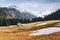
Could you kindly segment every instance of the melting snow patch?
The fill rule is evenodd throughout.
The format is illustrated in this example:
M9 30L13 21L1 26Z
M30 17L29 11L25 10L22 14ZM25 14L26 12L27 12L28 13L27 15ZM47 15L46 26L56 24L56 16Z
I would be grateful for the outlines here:
M50 28L39 29L41 30L31 31L34 33L30 34L28 35L30 36L36 36L46 34L50 34L55 32L59 32L60 30L60 28L56 27L48 27Z
M5 26L1 26L3 27L0 27L1 28L5 28Z

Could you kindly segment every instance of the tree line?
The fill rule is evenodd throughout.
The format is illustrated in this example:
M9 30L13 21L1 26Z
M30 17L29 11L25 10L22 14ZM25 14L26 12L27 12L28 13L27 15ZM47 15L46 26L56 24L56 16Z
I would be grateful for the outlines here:
M17 25L17 23L29 23L32 22L28 19L23 19L13 18L9 19L3 18L1 16L0 21L0 26L6 26L13 25Z
M24 18L25 19L13 18L9 19L1 17L0 18L0 26L6 26L13 25L17 25L17 23L28 23L40 21L53 20L60 20L60 9L58 10L57 11L52 13L52 14L47 15L49 16L45 16L45 18L37 17L32 19L32 20Z
M33 18L32 20L24 18L25 19L13 18L9 19L1 17L0 18L0 26L6 26L13 25L17 25L17 23L29 23L38 21L42 21L43 20L39 18L41 17L37 18Z

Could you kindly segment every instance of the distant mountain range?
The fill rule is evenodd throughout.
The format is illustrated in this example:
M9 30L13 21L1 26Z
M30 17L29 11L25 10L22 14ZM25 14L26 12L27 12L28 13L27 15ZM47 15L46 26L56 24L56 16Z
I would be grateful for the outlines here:
M12 7L0 7L0 17L7 18L7 19L14 18L24 19L24 18L32 20L34 18L38 18L38 17L32 14L32 12L26 11L22 11L22 12L16 8ZM43 19L46 20L44 19L49 20L55 20L60 19L60 9L58 9L58 10L44 17L45 18L39 17L40 18Z
M28 12L19 12L21 11L17 9L12 7L0 7L0 17L3 17L8 19L11 18L17 18L22 19L26 18L27 19L31 19L36 17L34 14L33 16L31 12L31 14Z

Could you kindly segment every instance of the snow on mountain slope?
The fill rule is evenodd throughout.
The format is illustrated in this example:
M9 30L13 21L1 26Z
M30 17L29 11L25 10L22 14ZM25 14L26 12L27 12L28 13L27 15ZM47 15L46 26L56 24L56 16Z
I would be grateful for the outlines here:
M11 8L15 8L19 10L21 12L25 12L33 15L37 17L41 17L44 18L44 17L41 12L40 14L40 11L35 11L27 9L26 8L22 9L18 7L15 5L9 7Z
M53 10L47 10L47 9L46 10L42 10L42 11L34 11L34 10L26 9L25 7L23 10L22 8L18 7L18 6L14 5L13 6L10 6L10 8L14 8L17 9L20 13L18 16L21 17L22 16L22 18L28 17L27 18L31 19L34 18L34 15L35 17L40 17L43 18L48 15L51 14L52 12L55 12L55 10L53 11ZM16 15L17 16L17 14ZM20 14L21 14L21 15ZM20 16L19 16L20 15Z
M56 27L48 27L50 28L45 28L34 31L31 31L34 33L30 34L28 35L30 36L36 36L40 35L49 34L56 32L59 32L60 30L60 28Z
M14 6L13 7L9 7L12 14L13 14L18 18L20 18L25 19L23 18L30 19L37 17L34 15L33 14L32 12L25 10L17 8L19 7Z
M44 11L43 12L40 12L40 11L32 11L32 10L28 10L28 9L21 9L18 7L14 5L14 6L5 7L5 8L3 7L2 8L0 7L0 12L2 13L0 15L2 15L7 17L8 16L8 18L10 17L10 18L15 18L16 17L17 18L23 19L26 18L26 19L30 19L30 20L36 17L40 17L43 18L50 13L51 11L45 11L45 12ZM48 14L45 13L48 13ZM3 10L4 10L4 11ZM2 11L2 12L1 12ZM7 16L6 16L7 15Z

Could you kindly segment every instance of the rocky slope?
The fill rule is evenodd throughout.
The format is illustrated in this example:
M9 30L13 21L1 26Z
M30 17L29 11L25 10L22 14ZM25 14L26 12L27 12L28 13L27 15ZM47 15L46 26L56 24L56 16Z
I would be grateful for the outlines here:
M23 18L30 19L37 17L31 14L33 13L27 12L19 12L21 11L17 9L12 7L0 7L0 17L9 18L16 18L25 19Z

